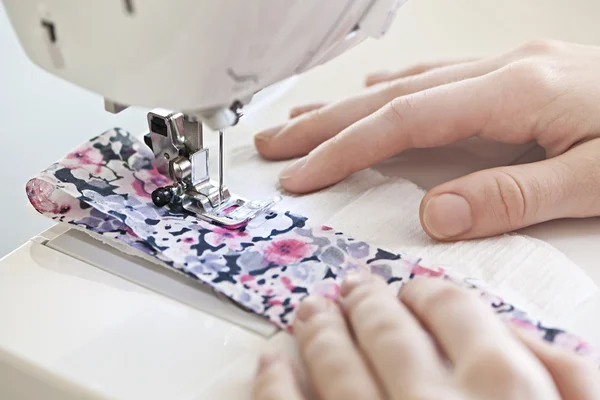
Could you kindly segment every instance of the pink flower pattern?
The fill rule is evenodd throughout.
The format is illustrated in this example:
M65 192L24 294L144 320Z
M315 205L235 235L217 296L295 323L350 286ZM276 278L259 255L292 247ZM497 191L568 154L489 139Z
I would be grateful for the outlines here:
M214 227L211 232L206 235L205 239L208 244L214 247L216 247L226 243L229 248L233 250L242 250L242 243L251 243L252 238L249 234L244 231L238 230L231 230L219 227Z
M269 243L269 244L264 251L264 259L277 265L288 265L299 261L308 256L311 249L310 245L303 241L295 239L284 239L282 240L275 240Z
M91 147L83 149L75 150L67 155L64 160L66 166L74 168L79 168L83 166L90 170L95 174L99 174L104 164L104 159L102 153L98 149Z

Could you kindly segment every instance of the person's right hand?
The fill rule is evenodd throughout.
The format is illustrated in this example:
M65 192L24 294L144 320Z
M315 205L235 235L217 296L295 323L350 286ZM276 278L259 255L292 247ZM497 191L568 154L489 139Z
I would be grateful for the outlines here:
M375 86L353 97L327 105L309 105L292 111L293 118L288 124L257 134L255 141L259 153L266 159L302 158L280 173L281 186L290 192L305 193L333 185L353 173L371 166L407 149L442 146L473 136L509 143L526 143L536 141L546 150L547 160L532 164L500 167L474 173L443 184L429 191L421 203L421 222L428 235L440 240L458 240L489 236L515 230L552 219L600 216L600 47L543 41L534 42L497 57L443 65L429 65L370 78L368 84Z
M299 308L294 326L294 333L310 383L320 400L596 400L600 399L600 373L582 357L557 349L535 338L511 332L483 302L470 292L442 279L420 278L408 283L397 299L383 279L369 275L355 277L345 282L341 290L339 305L323 298L309 298ZM262 359L254 389L254 400L304 400L295 370L290 361L283 357L270 355Z

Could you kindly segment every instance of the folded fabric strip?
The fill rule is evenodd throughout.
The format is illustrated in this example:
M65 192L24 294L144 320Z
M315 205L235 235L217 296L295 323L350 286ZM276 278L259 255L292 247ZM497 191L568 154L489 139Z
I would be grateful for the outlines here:
M424 267L420 260L401 254L394 254L349 237L326 226L311 227L305 218L289 212L274 212L259 219L250 227L234 231L214 226L196 218L182 209L155 208L150 193L158 187L169 184L168 180L156 170L152 153L143 143L121 129L114 129L90 140L27 183L27 195L36 210L56 221L75 225L129 245L160 261L165 265L213 287L244 307L268 318L280 327L289 329L295 308L304 296L317 294L334 299L338 296L340 283L350 271L368 270L381 276L396 289L416 275L444 277L479 292L482 298L504 320L536 332L547 341L576 352L593 356L600 363L600 355L582 340L562 330L546 327L483 288L482 283L454 276L441 268Z

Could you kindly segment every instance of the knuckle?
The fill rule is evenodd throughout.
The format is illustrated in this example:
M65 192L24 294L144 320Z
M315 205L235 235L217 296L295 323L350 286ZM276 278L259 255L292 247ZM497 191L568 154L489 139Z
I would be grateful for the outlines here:
M364 282L353 289L348 295L345 301L346 306L349 311L356 309L359 305L372 296L377 292L377 288L373 281L367 281L369 282Z
M383 324L389 324L396 320L386 311L389 310L389 302L396 302L397 300L393 293L385 283L381 282L364 284L354 289L348 296L344 302L348 315L353 322L360 321L360 327L364 330L371 327L372 324L376 324L379 330ZM387 321L379 321L382 319Z
M530 55L547 54L552 53L560 49L561 45L561 42L555 40L545 39L538 39L527 42L519 47L518 51L525 54Z
M402 127L408 124L412 115L414 115L415 109L417 108L415 102L415 95L408 95L404 96L401 96L394 99L384 107L382 115L383 119L387 121L393 129L389 132L396 132L397 127ZM411 134L413 130L409 129L404 129L406 134L402 137L405 142L405 147L410 148L415 147L414 138ZM422 92L419 96L425 96Z
M509 64L502 69L506 78L518 83L518 84L522 84L522 82L526 82L530 79L535 79L540 73L540 68L538 60L524 59L526 60L520 60Z
M561 107L555 108L568 93L572 89L564 78L568 76L567 68L561 61L538 57L518 60L510 63L499 71L500 82L507 88L505 103L520 105L515 108L511 108L514 112L514 124L518 125L519 141L524 142L537 139L539 134L547 130L543 128L561 121L568 121Z
M396 124L400 124L406 120L406 116L410 114L413 109L414 111L415 105L412 96L408 95L409 96L403 96L397 97L391 101L385 109L385 115L392 123Z
M560 72L555 63L546 61L539 59L524 59L509 64L502 69L506 81L512 87L518 88L520 92L528 93L532 99L542 98L543 99L547 98L549 94L555 93L558 89L557 84Z
M378 303L372 300L362 302L362 306L356 309L355 313L352 315L352 319L356 321L360 321L360 329L364 334L370 338L378 338L378 340L384 336L397 336L402 332L402 328L399 324L398 319L378 307Z
M500 222L504 222L510 228L516 228L522 224L526 216L528 204L525 188L514 175L508 172L500 170L493 177L496 193L495 200L489 203L492 208L492 212Z
M422 314L426 315L429 314L433 315L442 306L449 307L453 307L458 304L462 304L473 301L475 300L471 294L455 285L448 284L443 286L423 300L422 307Z

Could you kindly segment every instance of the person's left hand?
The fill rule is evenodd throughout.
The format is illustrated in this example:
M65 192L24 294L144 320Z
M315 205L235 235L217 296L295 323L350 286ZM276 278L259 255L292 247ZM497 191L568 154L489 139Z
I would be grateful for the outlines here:
M344 282L338 304L320 297L309 298L300 305L294 325L294 335L312 388L320 400L381 399L406 400L446 399L459 400L518 400L600 400L600 376L594 366L581 356L561 350L541 341L540 337L532 337L512 331L473 293L443 279L418 278L406 284L398 299L382 279L371 275L358 275ZM291 361L280 355L268 355L261 360L254 387L254 400L304 400L296 371Z

